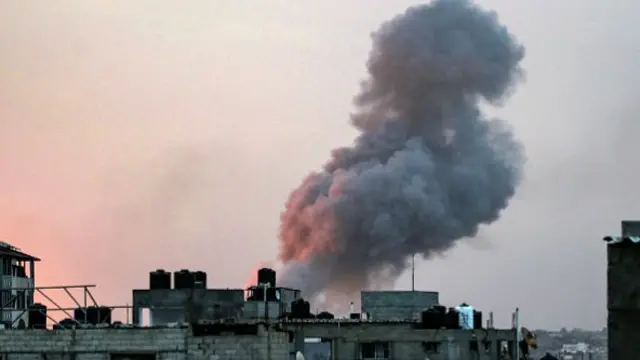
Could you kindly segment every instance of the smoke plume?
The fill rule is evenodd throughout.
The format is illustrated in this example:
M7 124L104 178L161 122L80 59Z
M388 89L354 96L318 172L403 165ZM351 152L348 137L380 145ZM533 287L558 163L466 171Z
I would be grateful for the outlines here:
M498 106L523 75L519 62L524 58L524 49L498 21L497 15L464 0L439 0L426 5L412 7L384 24L372 35L373 45L367 64L368 76L354 102L356 109L350 121L361 132L352 146L336 149L328 163L318 172L311 173L289 197L281 219L279 258L286 265L281 283L302 289L307 298L322 294L336 296L347 295L363 289L389 285L404 271L413 253L427 257L451 248L460 239L476 235L480 225L495 222L514 194L520 181L524 157L521 144L515 139L509 126L501 120L484 118L479 109L482 100Z

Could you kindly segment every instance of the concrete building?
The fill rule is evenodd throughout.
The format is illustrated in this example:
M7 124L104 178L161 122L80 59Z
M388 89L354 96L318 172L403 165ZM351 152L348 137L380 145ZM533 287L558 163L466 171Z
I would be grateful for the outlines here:
M0 242L0 265L2 266L0 276L0 328L25 327L29 322L27 309L33 305L34 301L35 265L40 259L22 252L17 248L5 242Z
M244 333L255 331L255 334L235 334L232 329L227 329L227 333L215 335L206 335L196 334L193 328L126 328L122 329L110 328L103 329L41 330L16 330L0 332L0 351L3 360L178 360L204 359L237 360L289 359L289 336L286 332L271 331L268 342L263 326L254 325L249 329L243 329Z
M361 302L362 312L368 314L371 319L378 320L417 320L421 311L439 303L439 292L415 291L361 291Z
M395 359L400 360L499 360L501 342L515 344L515 331L491 329L481 330L418 330L409 322L356 322L345 320L333 321L283 322L273 323L268 331L264 324L254 323L216 324L198 324L177 328L162 327L150 328L105 328L58 330L16 330L0 332L0 350L3 360L112 360L116 359L143 360L292 360L297 350L306 353L306 360L328 359L339 360ZM313 342L304 342L305 338L320 339Z
M640 350L640 302L640 221L622 221L621 236L608 236L603 239L607 242L607 259L608 263L607 276L608 337L608 360L623 360L639 358Z
M240 317L245 303L245 297L244 290L240 289L137 289L132 291L133 317L133 324L142 325L142 317L143 309L148 309L150 325L160 325L172 323L194 322L200 320L214 320L222 318L235 318Z
M238 289L207 289L205 284L185 289L182 277L179 287L171 287L167 272L157 270L150 279L150 289L137 289L132 291L132 324L111 323L110 319L97 322L72 320L63 325L56 323L57 329L17 329L0 331L0 360L293 360L297 351L306 354L306 360L501 360L501 349L507 346L513 358L516 353L517 333L515 329L448 329L444 319L432 329L426 329L420 317L422 311L438 303L438 292L401 291L363 292L361 296L362 307L370 316L347 319L320 319L309 313L309 303L303 301L299 290L275 287L275 278L246 290ZM150 326L142 326L140 314L144 308L149 309ZM178 274L185 277L190 271L182 270ZM262 272L274 277L274 272ZM199 276L207 276L199 271Z
M139 325L143 323L143 309L148 309L150 325L164 325L172 323L195 322L199 320L217 320L235 318L239 318L255 320L265 318L276 319L282 315L289 312L291 303L301 297L300 290L285 288L276 288L270 289L270 294L266 302L262 293L263 289L256 287L250 287L246 292L242 289L203 289L199 288L189 289L137 289L132 291L133 317L133 323Z
M406 321L364 321L334 320L325 322L317 321L288 322L282 325L285 330L291 331L294 337L293 350L303 352L307 360L315 360L315 354L326 354L331 355L317 357L339 360L365 359L430 360L500 360L500 350L503 345L508 346L512 355L515 354L516 331L511 329L504 330L494 329L461 330L447 329L421 329L416 322Z

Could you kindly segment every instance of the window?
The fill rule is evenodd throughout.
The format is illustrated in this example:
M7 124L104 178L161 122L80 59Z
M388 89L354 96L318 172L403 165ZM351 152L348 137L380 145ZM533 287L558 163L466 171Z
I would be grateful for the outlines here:
M483 340L481 344L480 345L480 341L473 340L469 342L469 351L477 353L481 350L486 354L491 353L492 351L492 342L488 340Z
M389 342L371 342L367 343L360 343L360 360L369 360L388 359L390 351L389 350Z
M439 353L441 350L441 343L439 342L434 341L431 341L427 342L423 342L423 349L426 354L430 354Z
M26 300L25 291L19 291L17 295L16 296L16 304L15 308L18 309L26 309Z
M484 340L483 342L485 354L488 354L493 352L492 343L492 341L488 340Z

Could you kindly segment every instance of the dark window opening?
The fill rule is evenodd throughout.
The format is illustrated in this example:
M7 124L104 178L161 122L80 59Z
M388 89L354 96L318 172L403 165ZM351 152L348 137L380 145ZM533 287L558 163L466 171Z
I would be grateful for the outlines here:
M156 360L156 354L154 353L114 353L110 354L110 360Z
M472 352L478 352L479 350L479 348L478 341L473 340L469 342L469 351Z
M389 342L370 342L366 343L360 343L360 360L369 360L388 359L390 351L389 350Z
M492 351L492 342L488 340L484 340L483 343L485 353L491 353Z
M5 258L3 259L2 260L2 275L9 276L13 275L12 274L12 263L10 259Z

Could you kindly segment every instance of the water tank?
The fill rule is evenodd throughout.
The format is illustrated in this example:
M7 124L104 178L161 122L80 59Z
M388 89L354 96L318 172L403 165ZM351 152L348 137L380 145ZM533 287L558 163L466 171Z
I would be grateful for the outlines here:
M174 272L174 289L194 289L194 278L193 273L185 269L179 270L181 271Z
M194 273L193 271L194 282L194 286L195 288L206 289L207 287L207 273L203 271L195 271Z
M483 312L474 310L474 314L473 327L475 329L481 329L483 328L482 317L482 313Z
M311 306L309 301L304 301L302 308L303 312L303 317L305 317L306 318L311 316Z
M74 319L78 322L84 324L89 324L93 325L102 324L111 324L111 318L112 308L102 306L98 307L94 306L90 306L86 308L76 308L74 311Z
M71 329L78 324L73 319L67 318L61 321L53 326L53 329L57 330L58 329Z
M84 308L81 307L74 309L73 318L74 319L79 323L84 324L89 323L89 312L88 308Z
M274 302L280 301L280 289L272 288L268 288L266 292L267 297L267 301Z
M47 317L47 308L45 305L38 303L34 303L29 310L29 323L28 327L32 329L46 329Z
M258 270L257 278L258 284L262 284L269 283L271 287L276 287L276 273L273 269L267 268L262 268Z
M440 329L446 326L446 307L436 306L423 311L421 314L421 322L422 328L427 329Z
M162 269L157 270L149 273L149 289L171 289L171 273L166 271Z
M464 304L457 307L456 308L459 315L459 325L461 329L473 329L474 323L474 308L468 305Z
M112 321L112 309L108 307L102 306L96 308L96 324L108 324L110 325Z
M291 317L294 318L298 319L305 318L306 312L305 313L306 308L305 301L302 299L296 299L298 300L294 300L291 304Z
M331 320L335 318L335 317L332 313L325 311L323 311L317 315L317 319L324 320Z
M455 308L449 308L449 309L445 317L445 327L448 329L460 329L459 313L458 312Z

